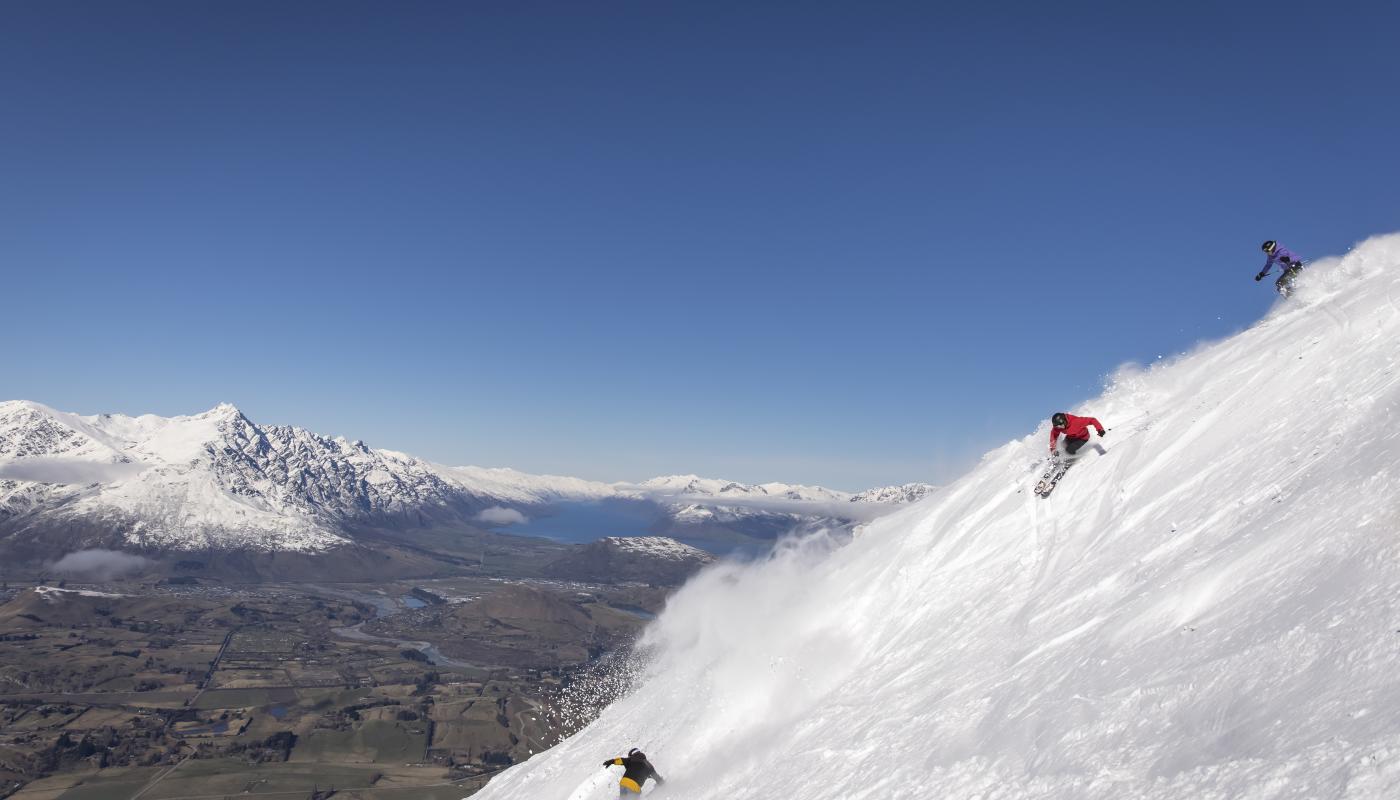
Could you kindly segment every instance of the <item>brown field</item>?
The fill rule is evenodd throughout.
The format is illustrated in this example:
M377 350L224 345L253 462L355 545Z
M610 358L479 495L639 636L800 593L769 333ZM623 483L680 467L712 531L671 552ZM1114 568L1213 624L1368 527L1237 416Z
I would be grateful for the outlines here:
M0 787L20 785L10 796L22 800L157 800L244 796L304 800L313 787L337 789L336 798L458 800L475 790L488 775L557 739L541 707L569 670L585 666L591 654L622 640L641 624L635 615L608 607L602 595L580 592L576 586L540 590L487 581L456 580L431 589L456 599L488 598L480 603L439 604L378 619L367 637L348 638L335 630L359 625L376 613L361 597L383 601L408 594L410 585L321 591L304 587L91 587L112 596L17 591L0 609ZM450 657L485 655L487 663L437 665L398 639L431 642ZM634 591L617 601L641 605ZM494 615L512 615L505 626L491 621Z

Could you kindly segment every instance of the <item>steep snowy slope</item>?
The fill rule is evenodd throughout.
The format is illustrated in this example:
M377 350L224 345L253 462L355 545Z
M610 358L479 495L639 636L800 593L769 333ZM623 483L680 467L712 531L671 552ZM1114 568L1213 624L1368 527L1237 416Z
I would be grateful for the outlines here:
M877 521L845 548L791 547L762 565L713 567L683 589L645 636L651 657L635 690L580 734L496 778L478 797L486 800L609 797L600 761L640 745L668 780L667 798L1206 798L1400 798L1400 301L1400 235L1366 241L1345 257L1312 265L1297 296L1239 335L1149 370L1123 369L1104 395L1070 411L1091 412L1112 428L1098 454L1091 450L1047 501L1029 492L1046 446L1047 426L988 454L974 471L923 502Z

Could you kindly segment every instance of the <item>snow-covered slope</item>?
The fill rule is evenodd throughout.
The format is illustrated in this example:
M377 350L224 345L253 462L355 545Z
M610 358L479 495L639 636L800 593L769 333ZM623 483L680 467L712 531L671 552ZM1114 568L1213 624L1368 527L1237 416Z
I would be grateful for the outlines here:
M580 734L492 780L480 800L608 797L599 762L639 745L668 780L665 797L688 800L737 797L832 798L1400 798L1400 345L1400 235L1390 235L1308 268L1298 294L1247 331L1150 370L1122 369L1104 395L1071 410L1093 413L1111 427L1100 454L1091 450L1047 501L1029 492L1046 445L1047 427L992 452L971 473L924 501L872 523L848 546L829 552L791 546L758 566L715 566L682 589L644 638L652 655L636 689Z

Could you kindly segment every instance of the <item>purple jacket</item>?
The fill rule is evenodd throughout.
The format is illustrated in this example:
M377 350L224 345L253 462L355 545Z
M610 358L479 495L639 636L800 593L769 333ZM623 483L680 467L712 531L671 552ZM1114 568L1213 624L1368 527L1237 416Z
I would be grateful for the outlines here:
M1276 260L1279 261L1284 269L1294 264L1301 265L1302 261L1294 254L1280 244L1276 246L1273 252L1269 254L1266 264L1260 274L1261 276L1269 274Z

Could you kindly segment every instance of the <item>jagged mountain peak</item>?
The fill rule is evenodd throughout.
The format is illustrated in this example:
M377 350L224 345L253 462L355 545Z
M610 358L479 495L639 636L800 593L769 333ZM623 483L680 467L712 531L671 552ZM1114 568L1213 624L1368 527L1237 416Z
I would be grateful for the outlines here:
M850 496L849 501L854 502L860 502L894 504L903 504L917 502L937 491L941 488L932 484L916 482L876 488L857 493Z
M0 402L0 459L43 458L91 459L110 462L122 460L122 442L114 439L99 427L92 425L90 420L76 415L58 411L38 402L23 400Z
M49 513L60 517L100 519L128 545L182 548L230 546L269 550L319 550L347 543L340 531L351 521L366 524L403 514L419 521L438 510L466 504L471 497L420 462L383 456L361 443L329 438L290 426L259 426L230 403L196 414L176 417L105 415L82 417L23 402L0 405L0 456L6 477L31 481L8 486L0 501L0 518ZM116 460L132 465L129 471L98 473L73 461Z
M21 409L43 413L56 416L59 412L44 404L35 401L23 399L13 399L9 400L0 401L0 413L12 412Z

